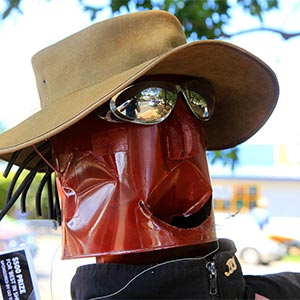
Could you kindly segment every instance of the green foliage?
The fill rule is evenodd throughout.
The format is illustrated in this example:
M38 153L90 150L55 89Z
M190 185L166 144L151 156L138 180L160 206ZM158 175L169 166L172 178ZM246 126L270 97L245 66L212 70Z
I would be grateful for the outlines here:
M263 19L263 13L270 10L276 8L277 10L278 6L278 0L251 0L253 1L245 0L237 0L238 4L242 5L242 6L246 12L253 16L257 16L261 21L262 23Z
M5 1L7 4L7 6L2 15L2 19L4 19L11 15L15 9L16 10L20 13L22 14L22 12L20 8L20 2L23 0L5 0Z
M237 147L234 148L225 150L211 151L209 151L207 155L210 163L213 164L220 162L225 166L229 165L231 168L231 170L234 170L235 167L238 162L238 154L239 148Z
M158 0L154 1L146 0L111 0L110 7L113 15L122 12L126 12L156 9L160 9L168 11L176 15L183 25L187 37L193 40L197 39L218 38L222 36L228 36L223 31L223 26L229 23L231 17L231 9L235 6L240 5L244 10L244 11L254 17L257 17L262 23L264 13L273 9L278 9L278 0L236 0L234 1L226 0ZM79 1L83 8L83 10L89 13L92 21L96 18L98 13L108 6L104 5L93 6L85 4L85 0L79 0Z
M38 186L41 181L43 174L37 174L33 182L30 187L27 195L26 204L26 209L28 213L28 217L31 219L36 218L35 207L35 197ZM0 171L0 208L3 208L5 205L6 194L8 190L10 183L12 179L16 172L11 171L6 179L5 179ZM9 211L8 215L15 216L17 211L20 211L20 198L17 201ZM42 194L42 209L43 215L47 215L47 195ZM23 172L18 179L16 187L22 182L28 173L28 171L23 171Z
M11 179L10 177L6 179L1 175L3 174L0 174L1 178L0 183L0 207L3 207L5 203L5 196L8 189L9 184Z
M110 0L110 4L104 3L100 0L93 5L87 4L85 0L77 0L82 7L83 11L90 14L90 19L93 20L97 17L97 14L105 9L109 6L111 10L112 14L124 13L139 10L162 9L170 12L177 16L184 26L187 37L193 39L218 38L224 36L228 36L223 31L223 26L229 23L231 17L231 8L238 6L242 7L244 11L254 17L257 17L262 23L264 14L270 10L279 8L278 0ZM4 19L11 15L15 11L22 14L21 5L24 0L5 0L6 6L0 18Z

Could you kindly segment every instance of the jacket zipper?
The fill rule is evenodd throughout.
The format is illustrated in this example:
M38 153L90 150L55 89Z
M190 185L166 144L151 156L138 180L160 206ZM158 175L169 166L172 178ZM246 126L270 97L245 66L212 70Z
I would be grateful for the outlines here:
M217 296L218 291L217 282L217 271L216 266L214 261L209 261L206 263L206 267L208 271L209 275L209 294L211 295L211 299L213 300L218 299Z

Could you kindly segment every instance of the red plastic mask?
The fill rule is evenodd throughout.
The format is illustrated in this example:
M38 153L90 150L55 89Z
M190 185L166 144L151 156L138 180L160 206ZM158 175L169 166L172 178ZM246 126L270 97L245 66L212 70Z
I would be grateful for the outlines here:
M205 138L200 121L195 118L180 98L170 117L162 123L148 126L125 123L112 123L104 121L92 114L53 138L53 153L57 169L62 174L57 176L58 189L62 201L63 217L63 258L69 258L89 256L98 256L98 261L112 261L117 257L159 250L183 249L187 246L200 245L216 241L211 201L212 190L207 166Z

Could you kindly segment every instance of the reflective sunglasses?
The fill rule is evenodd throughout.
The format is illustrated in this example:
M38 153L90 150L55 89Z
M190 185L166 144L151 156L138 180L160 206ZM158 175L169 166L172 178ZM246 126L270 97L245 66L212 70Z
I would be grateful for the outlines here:
M134 83L115 95L111 100L101 106L95 111L98 116L106 121L115 122L128 122L140 124L151 125L160 123L170 115L176 104L179 92L182 95L193 114L201 121L208 121L211 117L213 113L215 102L214 90L210 84L205 80L201 78L191 78L179 81L150 80Z

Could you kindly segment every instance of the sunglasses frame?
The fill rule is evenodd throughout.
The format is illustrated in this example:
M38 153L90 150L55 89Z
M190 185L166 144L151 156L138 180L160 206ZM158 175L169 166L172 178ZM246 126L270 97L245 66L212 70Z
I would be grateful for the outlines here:
M138 80L115 95L106 103L100 106L95 112L100 118L110 122L119 122L117 123L127 122L145 125L153 125L158 124L166 119L172 112L176 104L179 92L182 95L189 108L192 112L194 116L200 120L205 122L209 121L214 112L215 102L215 94L213 88L209 82L205 79L196 77L180 76L165 75L164 80L158 79L162 76L153 76L145 76ZM168 112L164 116L153 121L142 121L135 119L129 117L119 111L116 102L119 96L134 87L141 85L143 83L147 83L148 87L160 86L156 83L165 84L173 87L176 91L177 97L174 101L174 104ZM205 108L210 107L207 117L201 117L196 113L189 95L189 92L193 92L193 90L189 90L188 86L195 82L201 91L202 92L197 94L208 104ZM137 93L132 96L135 97ZM147 89L144 88L140 90Z

